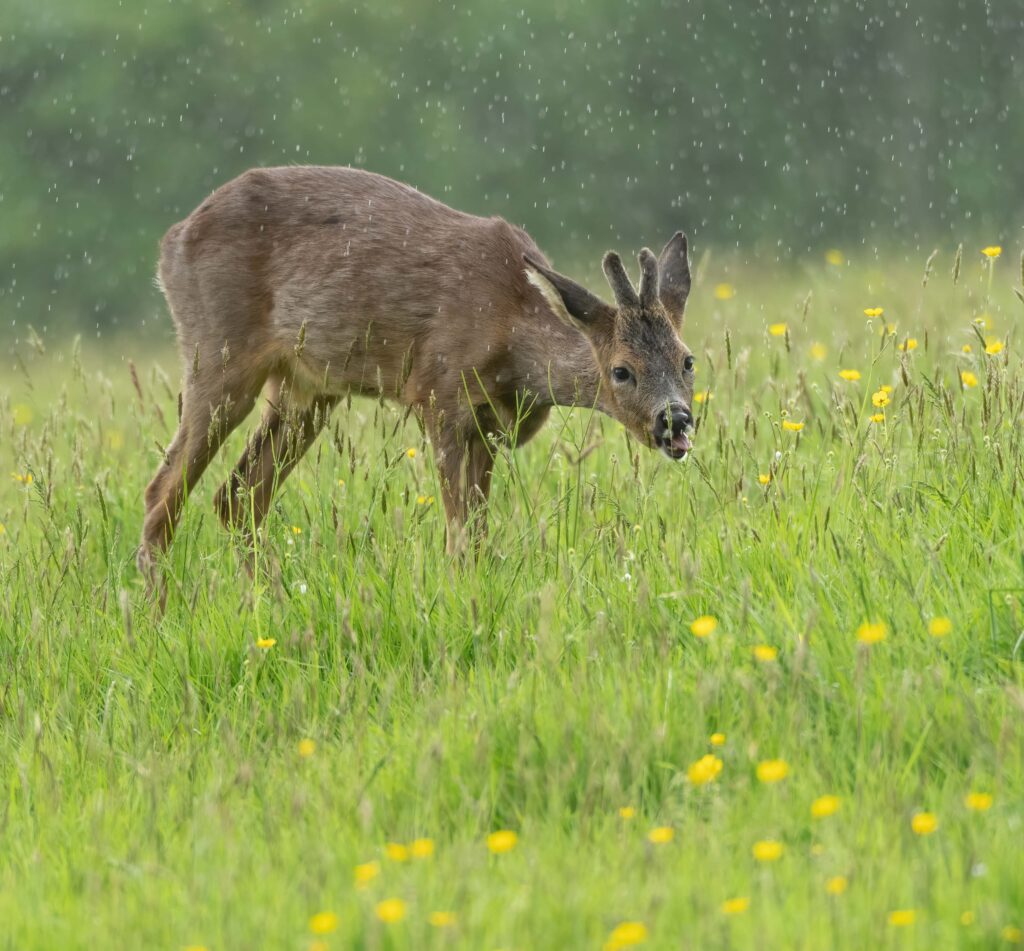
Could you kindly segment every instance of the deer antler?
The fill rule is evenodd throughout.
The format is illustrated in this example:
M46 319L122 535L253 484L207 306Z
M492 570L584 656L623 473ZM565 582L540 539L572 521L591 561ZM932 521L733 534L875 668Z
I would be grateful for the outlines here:
M604 272L613 292L617 305L621 308L627 308L634 309L640 307L640 300L625 270L620 257L617 253L610 251L605 254L602 264Z

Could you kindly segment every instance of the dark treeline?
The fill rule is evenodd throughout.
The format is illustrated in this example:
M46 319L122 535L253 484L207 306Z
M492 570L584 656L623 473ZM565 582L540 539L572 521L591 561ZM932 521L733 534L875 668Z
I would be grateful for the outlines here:
M993 240L1019 240L1024 206L1024 9L1019 1L927 0L908 2L759 3L754 0L521 0L517 4L419 0L277 3L266 0L6 0L0 19L0 323L6 330L69 324L130 328L158 303L151 282L158 237L215 187L250 166L289 163L353 164L402 178L462 209L507 217L527 227L557 260L595 268L600 252L614 243L625 250L662 241L682 224L701 242L794 255L832 243L879 246L933 242L984 227Z

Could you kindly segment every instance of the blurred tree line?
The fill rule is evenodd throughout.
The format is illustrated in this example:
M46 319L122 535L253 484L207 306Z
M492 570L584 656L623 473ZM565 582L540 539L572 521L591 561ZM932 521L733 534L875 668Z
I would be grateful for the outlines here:
M64 324L132 329L160 307L151 282L159 237L217 186L250 166L290 163L353 164L403 179L463 210L504 216L527 227L558 264L594 278L601 251L659 244L681 226L704 246L729 244L785 258L828 245L890 247L933 243L983 231L989 241L1019 242L1024 200L1024 8L1018 0L924 0L778 3L741 0L522 0L516 3L409 0L285 3L268 0L5 0L0 25L0 325L7 331Z

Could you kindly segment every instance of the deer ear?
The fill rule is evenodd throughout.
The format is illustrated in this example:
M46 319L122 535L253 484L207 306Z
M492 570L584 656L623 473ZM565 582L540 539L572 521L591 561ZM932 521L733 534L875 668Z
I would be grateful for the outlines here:
M571 279L552 270L528 255L523 255L527 280L540 292L549 307L562 321L589 336L607 331L614 320L615 312L598 297Z
M691 279L688 262L688 250L687 239L684 233L680 231L675 234L665 246L658 260L658 272L659 276L658 289L660 301L677 327L682 327L685 305L691 286Z

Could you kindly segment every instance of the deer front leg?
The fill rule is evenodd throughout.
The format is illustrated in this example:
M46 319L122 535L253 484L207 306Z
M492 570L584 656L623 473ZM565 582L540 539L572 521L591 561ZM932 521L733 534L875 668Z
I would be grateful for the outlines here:
M475 551L479 548L479 542L486 530L486 504L491 485L492 459L488 448L476 433L465 435L453 430L444 429L433 435L447 524L447 552L452 555L465 551L470 540Z

